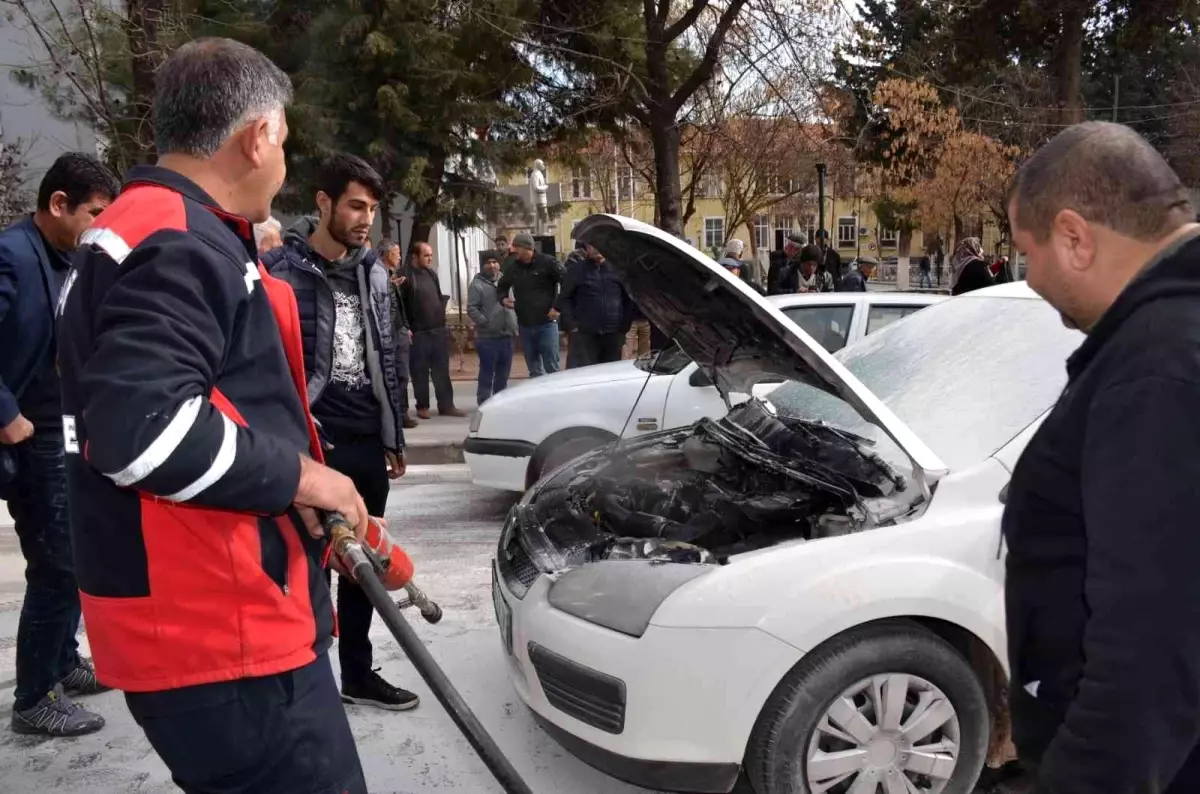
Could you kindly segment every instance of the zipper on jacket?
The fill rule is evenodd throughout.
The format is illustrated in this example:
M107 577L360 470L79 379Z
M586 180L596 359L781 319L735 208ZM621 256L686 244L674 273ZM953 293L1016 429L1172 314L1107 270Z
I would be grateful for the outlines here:
M274 518L266 517L260 517L258 521L260 538L261 562L264 571L271 580L280 588L284 595L290 593L287 582L288 560L288 551L286 543L281 530Z

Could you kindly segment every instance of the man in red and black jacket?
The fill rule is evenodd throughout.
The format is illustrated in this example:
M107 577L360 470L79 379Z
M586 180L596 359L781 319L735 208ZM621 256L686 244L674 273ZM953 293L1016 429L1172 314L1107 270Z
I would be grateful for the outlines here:
M366 792L361 769L326 653L335 625L322 563L325 544L315 510L340 510L362 531L368 519L351 480L323 466L307 402L296 302L290 288L266 274L258 263L251 223L264 221L284 177L285 107L292 97L289 79L259 52L230 40L208 39L189 43L172 55L157 71L155 106L158 166L133 169L120 196L87 233L59 301L60 356L72 534L82 606L98 676L103 683L125 691L129 709L182 789L207 792Z

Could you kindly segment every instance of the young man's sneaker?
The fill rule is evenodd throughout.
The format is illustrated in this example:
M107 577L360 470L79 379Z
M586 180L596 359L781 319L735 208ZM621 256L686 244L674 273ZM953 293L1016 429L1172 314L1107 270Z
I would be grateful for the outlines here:
M70 699L59 685L31 708L20 711L13 710L11 726L14 733L55 737L67 737L80 736L93 733L104 727L105 721L101 716L89 711Z
M75 697L91 695L109 691L110 687L105 686L98 681L94 667L90 659L80 656L76 667L60 682L66 695Z
M419 697L415 694L391 685L373 670L364 679L357 681L342 681L342 702L370 706L392 711L401 711L413 709L419 704Z

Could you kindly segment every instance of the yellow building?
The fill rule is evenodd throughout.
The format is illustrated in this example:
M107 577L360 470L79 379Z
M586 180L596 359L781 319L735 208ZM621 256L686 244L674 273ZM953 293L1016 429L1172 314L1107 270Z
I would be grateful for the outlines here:
M544 231L555 239L555 249L560 259L574 247L573 230L580 221L594 213L611 212L654 223L654 200L648 185L628 165L615 165L601 174L590 168L551 162L546 165L550 208L562 210L553 214ZM718 178L708 178L698 187L694 211L684 227L687 241L708 253L718 252L727 240L737 238L747 244L746 259L753 250L762 266L766 264L768 252L782 247L785 236L792 231L803 232L811 242L818 228L817 193L784 197L756 217L751 227L727 228L723 186ZM872 209L873 197L834 189L840 184L853 184L855 179L828 179L825 223L833 243L845 262L861 256L882 260L898 255L898 233L881 227ZM997 253L1001 235L995 223L985 223L966 228L965 234L979 236L988 255ZM501 179L502 190L531 202L525 174L513 174ZM510 238L518 231L533 231L531 216L510 218L494 231ZM925 252L925 241L921 232L914 232L909 253L914 258Z

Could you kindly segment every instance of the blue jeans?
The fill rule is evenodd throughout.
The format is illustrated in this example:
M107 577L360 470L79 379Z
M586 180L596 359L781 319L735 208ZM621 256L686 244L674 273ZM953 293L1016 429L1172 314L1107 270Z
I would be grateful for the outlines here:
M26 590L17 631L15 710L24 710L32 707L78 664L79 659L76 635L80 622L80 601L74 572L67 505L62 429L38 428L32 437L15 447L17 462L17 478L0 492L8 504L26 566Z
M920 271L919 286L921 288L933 288L933 283L929 271L923 270Z
M560 342L558 324L550 321L536 326L520 326L520 337L524 355L531 378L560 371Z
M512 365L514 353L513 337L502 337L500 338L476 338L476 345L479 361L479 370L477 392L477 404L481 405L493 395L502 391L506 388Z

